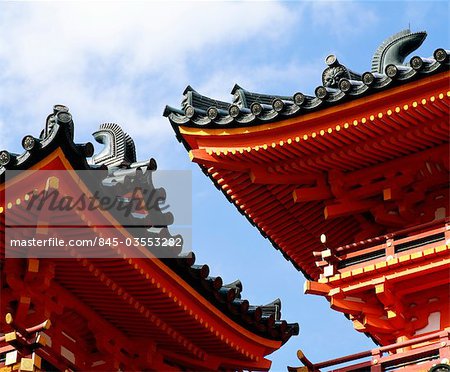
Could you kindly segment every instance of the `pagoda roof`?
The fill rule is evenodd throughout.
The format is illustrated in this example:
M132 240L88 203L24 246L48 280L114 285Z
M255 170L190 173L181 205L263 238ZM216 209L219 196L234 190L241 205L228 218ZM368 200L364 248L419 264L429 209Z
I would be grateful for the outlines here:
M21 154L14 154L4 150L0 152L0 193L1 199L0 218L4 219L8 200L4 201L7 182L5 175L7 170L50 169L97 170L105 172L101 184L104 190L108 191L112 189L125 194L137 186L159 191L165 197L165 189L154 189L151 175L158 168L155 159L137 163L133 140L117 125L112 123L102 124L99 130L94 133L95 140L105 145L105 150L93 156L94 150L92 143L76 144L73 139L74 127L72 117L65 106L57 105L47 120L46 127L38 137L27 136L21 141L25 151ZM228 319L238 325L237 329L243 327L252 333L263 338L280 345L288 341L290 337L299 333L298 323L288 323L281 318L281 302L278 298L269 304L258 306L252 305L245 299L241 297L243 286L239 280L225 285L220 276L210 276L208 265L195 263L195 255L182 253L181 250L174 252L175 258L159 258L155 260L162 262L165 271L170 272L172 278L176 277L176 283L184 283L199 296L207 301ZM119 215L113 216L125 226L145 226L148 236L172 237L168 227L173 221L172 214L159 211L158 227L131 214L128 219L140 219L136 221L126 220ZM70 268L58 271L61 283L70 282ZM109 270L108 259L94 259L99 269ZM60 152L67 163L62 160L46 162L52 155ZM132 270L133 266L126 258L120 266L121 270ZM92 297L86 293L89 289L79 287L81 299L85 293L87 300ZM129 283L126 285L145 287L145 283ZM87 161L86 157L92 157L91 162ZM93 303L93 309L98 305ZM113 266L118 267L117 261ZM231 322L225 319L226 324Z
M414 56L405 62L406 57L421 45L427 36L426 32L412 32L408 30L404 30L386 39L379 47L372 58L371 70L361 73L355 72L340 63L335 55L328 55L325 60L327 65L322 74L322 84L316 88L313 94L298 92L288 95L271 95L248 91L236 84L232 90L233 100L229 103L216 100L202 95L188 85L183 93L184 97L180 108L166 106L163 115L168 117L179 138L179 126L226 129L246 127L279 121L304 115L360 98L401 85L406 84L449 69L449 57L450 51L442 48L436 49L431 58Z
M340 64L335 56L329 56L326 61L328 66L322 74L323 86L316 88L316 97L304 95L274 96L247 92L237 85L232 92L235 98L233 103L218 102L199 94L189 87L185 90L181 109L166 108L165 112L179 139L189 152L189 156L248 220L299 270L308 278L318 278L320 272L313 255L322 249L321 234L327 234L329 246L335 248L358 242L408 227L416 219L426 222L435 216L410 207L389 193L393 189L403 187L402 192L415 193L416 201L432 206L425 196L398 183L395 174L411 174L407 184L411 186L422 184L430 199L433 192L443 192L448 178L448 115L450 50L436 48L433 58L414 56L405 64L407 56L420 46L427 33L405 30L390 37L375 51L370 72L359 74ZM420 169L436 165L436 172ZM427 182L434 185L437 190L431 190ZM400 215L407 210L408 218Z

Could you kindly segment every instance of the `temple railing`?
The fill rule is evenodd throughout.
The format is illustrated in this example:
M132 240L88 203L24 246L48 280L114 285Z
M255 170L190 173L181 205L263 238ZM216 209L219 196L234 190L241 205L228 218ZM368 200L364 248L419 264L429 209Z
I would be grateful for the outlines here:
M405 371L426 371L434 369L437 371L450 371L450 345L449 341L450 329L445 330L432 333L405 341L342 357L318 363L312 363L304 354L300 349L297 353L298 359L303 363L304 367L288 367L288 372L320 372L324 371L343 372L361 372L368 371L373 372L392 371L406 367ZM350 365L347 363L358 361L359 362ZM347 365L339 367L338 366L346 363Z
M323 270L323 276L328 277L382 261L388 261L404 254L411 254L431 247L435 247L439 245L444 245L450 241L450 221L446 219L395 232L356 243L335 248L327 248L323 251L313 253L318 259L315 264Z

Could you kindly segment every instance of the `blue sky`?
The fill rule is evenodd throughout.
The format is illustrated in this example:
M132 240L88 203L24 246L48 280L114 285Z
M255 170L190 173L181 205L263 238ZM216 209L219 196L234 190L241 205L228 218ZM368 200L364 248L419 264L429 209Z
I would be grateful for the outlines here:
M193 180L193 246L199 262L209 263L212 275L221 275L225 282L240 278L244 285L243 296L256 304L268 303L278 296L282 299L284 319L300 323L300 336L292 338L284 348L271 356L274 370L285 370L286 365L299 365L295 353L300 347L311 360L319 361L372 348L371 340L353 330L352 325L342 314L333 312L324 298L303 295L303 278L234 208L189 159L183 147L176 140L170 125L162 115L165 104L179 105L182 91L188 83L201 93L218 99L231 100L229 93L235 83L251 91L288 95L300 91L311 94L321 82L321 73L325 67L324 58L331 53L336 54L340 62L355 71L362 72L369 70L373 52L386 37L409 26L414 31L428 30L428 38L417 52L420 56L430 56L437 47L450 48L448 22L449 2L418 1L338 2L133 2L129 3L85 2L44 3L0 2L0 148L21 152L20 141L27 134L38 134L53 104L62 103L70 107L76 126L75 137L80 142L92 140L91 133L103 122L116 121L135 139L139 158L156 157L160 169L191 169Z

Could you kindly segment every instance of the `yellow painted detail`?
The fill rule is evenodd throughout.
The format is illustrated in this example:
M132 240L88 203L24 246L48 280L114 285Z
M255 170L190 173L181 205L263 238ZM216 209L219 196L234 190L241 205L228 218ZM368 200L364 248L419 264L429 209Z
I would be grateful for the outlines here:
M13 318L11 313L7 313L5 317L5 321L7 325L12 324L13 320Z
M361 322L355 319L353 321L353 325L355 329L356 330L361 331L365 331L366 328L365 327Z
M351 271L347 271L342 273L341 274L341 278L344 279L350 277L351 277Z
M51 189L58 190L59 188L59 179L56 177L53 176L48 178L46 183L45 190L47 191Z
M375 285L375 293L378 294L383 293L385 290L384 284L377 284L379 285Z
M341 279L341 275L339 274L337 274L332 277L328 278L330 282L333 282L338 280Z
M270 147L274 148L278 145L282 146L286 143L290 145L293 142L300 142L301 138L306 141L310 135L313 139L319 135L323 136L327 133L333 133L333 128L329 127L329 128L321 130L317 132L313 132L309 135L305 134L301 137L289 138L285 140L281 140L277 143L273 142L271 145L265 144L256 146L252 148L248 147L243 149L219 150L206 149L207 154L211 155L214 153L218 155L222 154L226 155L230 152L234 155L238 150L242 155L245 150L248 152L262 150L266 150ZM218 132L214 130L201 130L201 131L190 128L186 128L180 127L180 131L182 134L203 136L208 135L227 135L252 133L255 131L259 131L262 127L262 126L249 130L248 128L243 130L235 130ZM394 111L399 114L402 110L406 111L409 109L410 105L415 108L420 104L416 101L414 101L409 104L405 104L401 107L399 106L395 107ZM365 124L368 120L373 121L378 117L380 120L383 116L383 112L378 112L380 113L370 115L369 118L363 117L360 120L362 124ZM335 130L339 131L342 129L348 129L351 125L346 121L343 125L336 125ZM436 96L440 99L444 99L445 95L450 98L450 90L445 93L440 93ZM393 113L393 109L389 109L385 112L390 117ZM422 105L426 105L428 99L424 98L420 101ZM434 95L429 98L430 102L434 102L437 98ZM358 125L358 121L356 118L352 123L354 127ZM272 129L275 127L269 126L268 129ZM1 206L0 208L0 214L2 211Z
M16 338L16 332L14 331L12 332L6 333L5 336L5 341L8 343L15 340Z
M394 311L390 310L388 310L387 313L387 318L390 319L395 318L397 315Z
M364 270L364 272L369 272L375 270L375 265L373 264L368 266L367 266L363 268Z
M33 359L29 358L22 358L20 364L20 371L34 371L34 364Z
M398 258L394 258L394 259L387 261L387 265L390 266L397 264L399 262Z
M33 353L32 356L33 363L36 367L40 369L41 367L41 357L37 355L35 354L37 353Z
M436 253L442 252L448 249L448 246L447 245L444 245L436 247L435 248Z
M416 252L411 254L411 259L415 259L419 258L423 256L423 254L420 250L420 252Z
M404 255L399 257L399 262L405 262L409 260L410 260L411 256L410 258L410 255Z

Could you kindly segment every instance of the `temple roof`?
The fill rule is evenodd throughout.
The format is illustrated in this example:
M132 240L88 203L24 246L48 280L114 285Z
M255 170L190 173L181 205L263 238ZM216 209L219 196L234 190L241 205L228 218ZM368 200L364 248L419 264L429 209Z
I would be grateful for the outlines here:
M449 50L439 48L434 51L433 56L429 58L414 56L405 62L406 57L420 46L426 38L426 32L412 32L408 30L404 30L385 40L376 51L372 59L371 70L363 73L355 72L339 62L335 55L329 55L325 60L327 65L322 74L322 84L316 88L313 94L298 92L287 96L270 95L247 91L238 85L234 86L231 92L234 100L230 103L224 102L205 97L189 86L185 89L181 108L166 106L163 115L168 117L176 132L179 133L178 126L214 128L236 128L278 121L303 115L401 85L438 73L449 68Z
M157 166L155 159L137 163L133 140L116 124L110 123L102 124L94 136L97 141L105 145L103 151L93 156L94 150L92 143L76 144L73 140L74 126L71 114L65 106L57 105L47 119L46 126L39 137L27 136L22 140L22 145L25 150L22 154L14 154L4 150L0 152L0 186L5 183L5 170L24 170L32 168L57 149L61 149L75 170L95 170L104 172L104 177L101 183L104 193L110 193L112 189L116 194L125 195L137 187L158 192L165 200L165 191L161 188L155 189L151 177ZM292 336L299 333L298 323L289 323L281 319L281 301L277 299L269 304L258 306L250 305L248 301L241 298L242 284L239 280L225 285L222 278L209 276L209 266L202 264L197 264L193 253L187 255L180 250L172 252L176 258L158 258L164 264L197 292L218 309L227 317L250 331L267 339L285 342ZM151 222L131 214L125 218L119 214L113 215L125 226L139 226L144 228L146 236L175 237L170 234L168 226L174 221L171 213L163 213L157 209L157 222ZM88 164L87 157L93 157ZM129 221L134 218L139 221ZM152 215L153 221L156 215Z
M398 183L395 174L412 174L408 186L435 182L436 188L443 187L448 180L448 112L449 50L436 49L433 58L407 57L423 43L427 33L406 30L392 36L382 43L373 56L370 72L359 74L338 62L336 56L326 57L327 66L322 75L322 85L316 89L316 97L304 95L274 96L247 92L236 85L232 92L235 98L233 103L219 102L200 95L189 86L185 91L181 109L166 108L165 115L169 118L178 138L189 152L189 156L248 220L299 270L308 278L317 278L321 273L315 263L314 254L322 249L321 234L327 234L329 246L336 248L349 244L353 244L409 226L415 218L425 222L434 218L434 213L420 211L417 204L432 205L423 198L432 198L437 189L421 193ZM394 188L402 188L402 192L416 194L414 209L388 193ZM428 171L429 164L436 165L436 170Z

